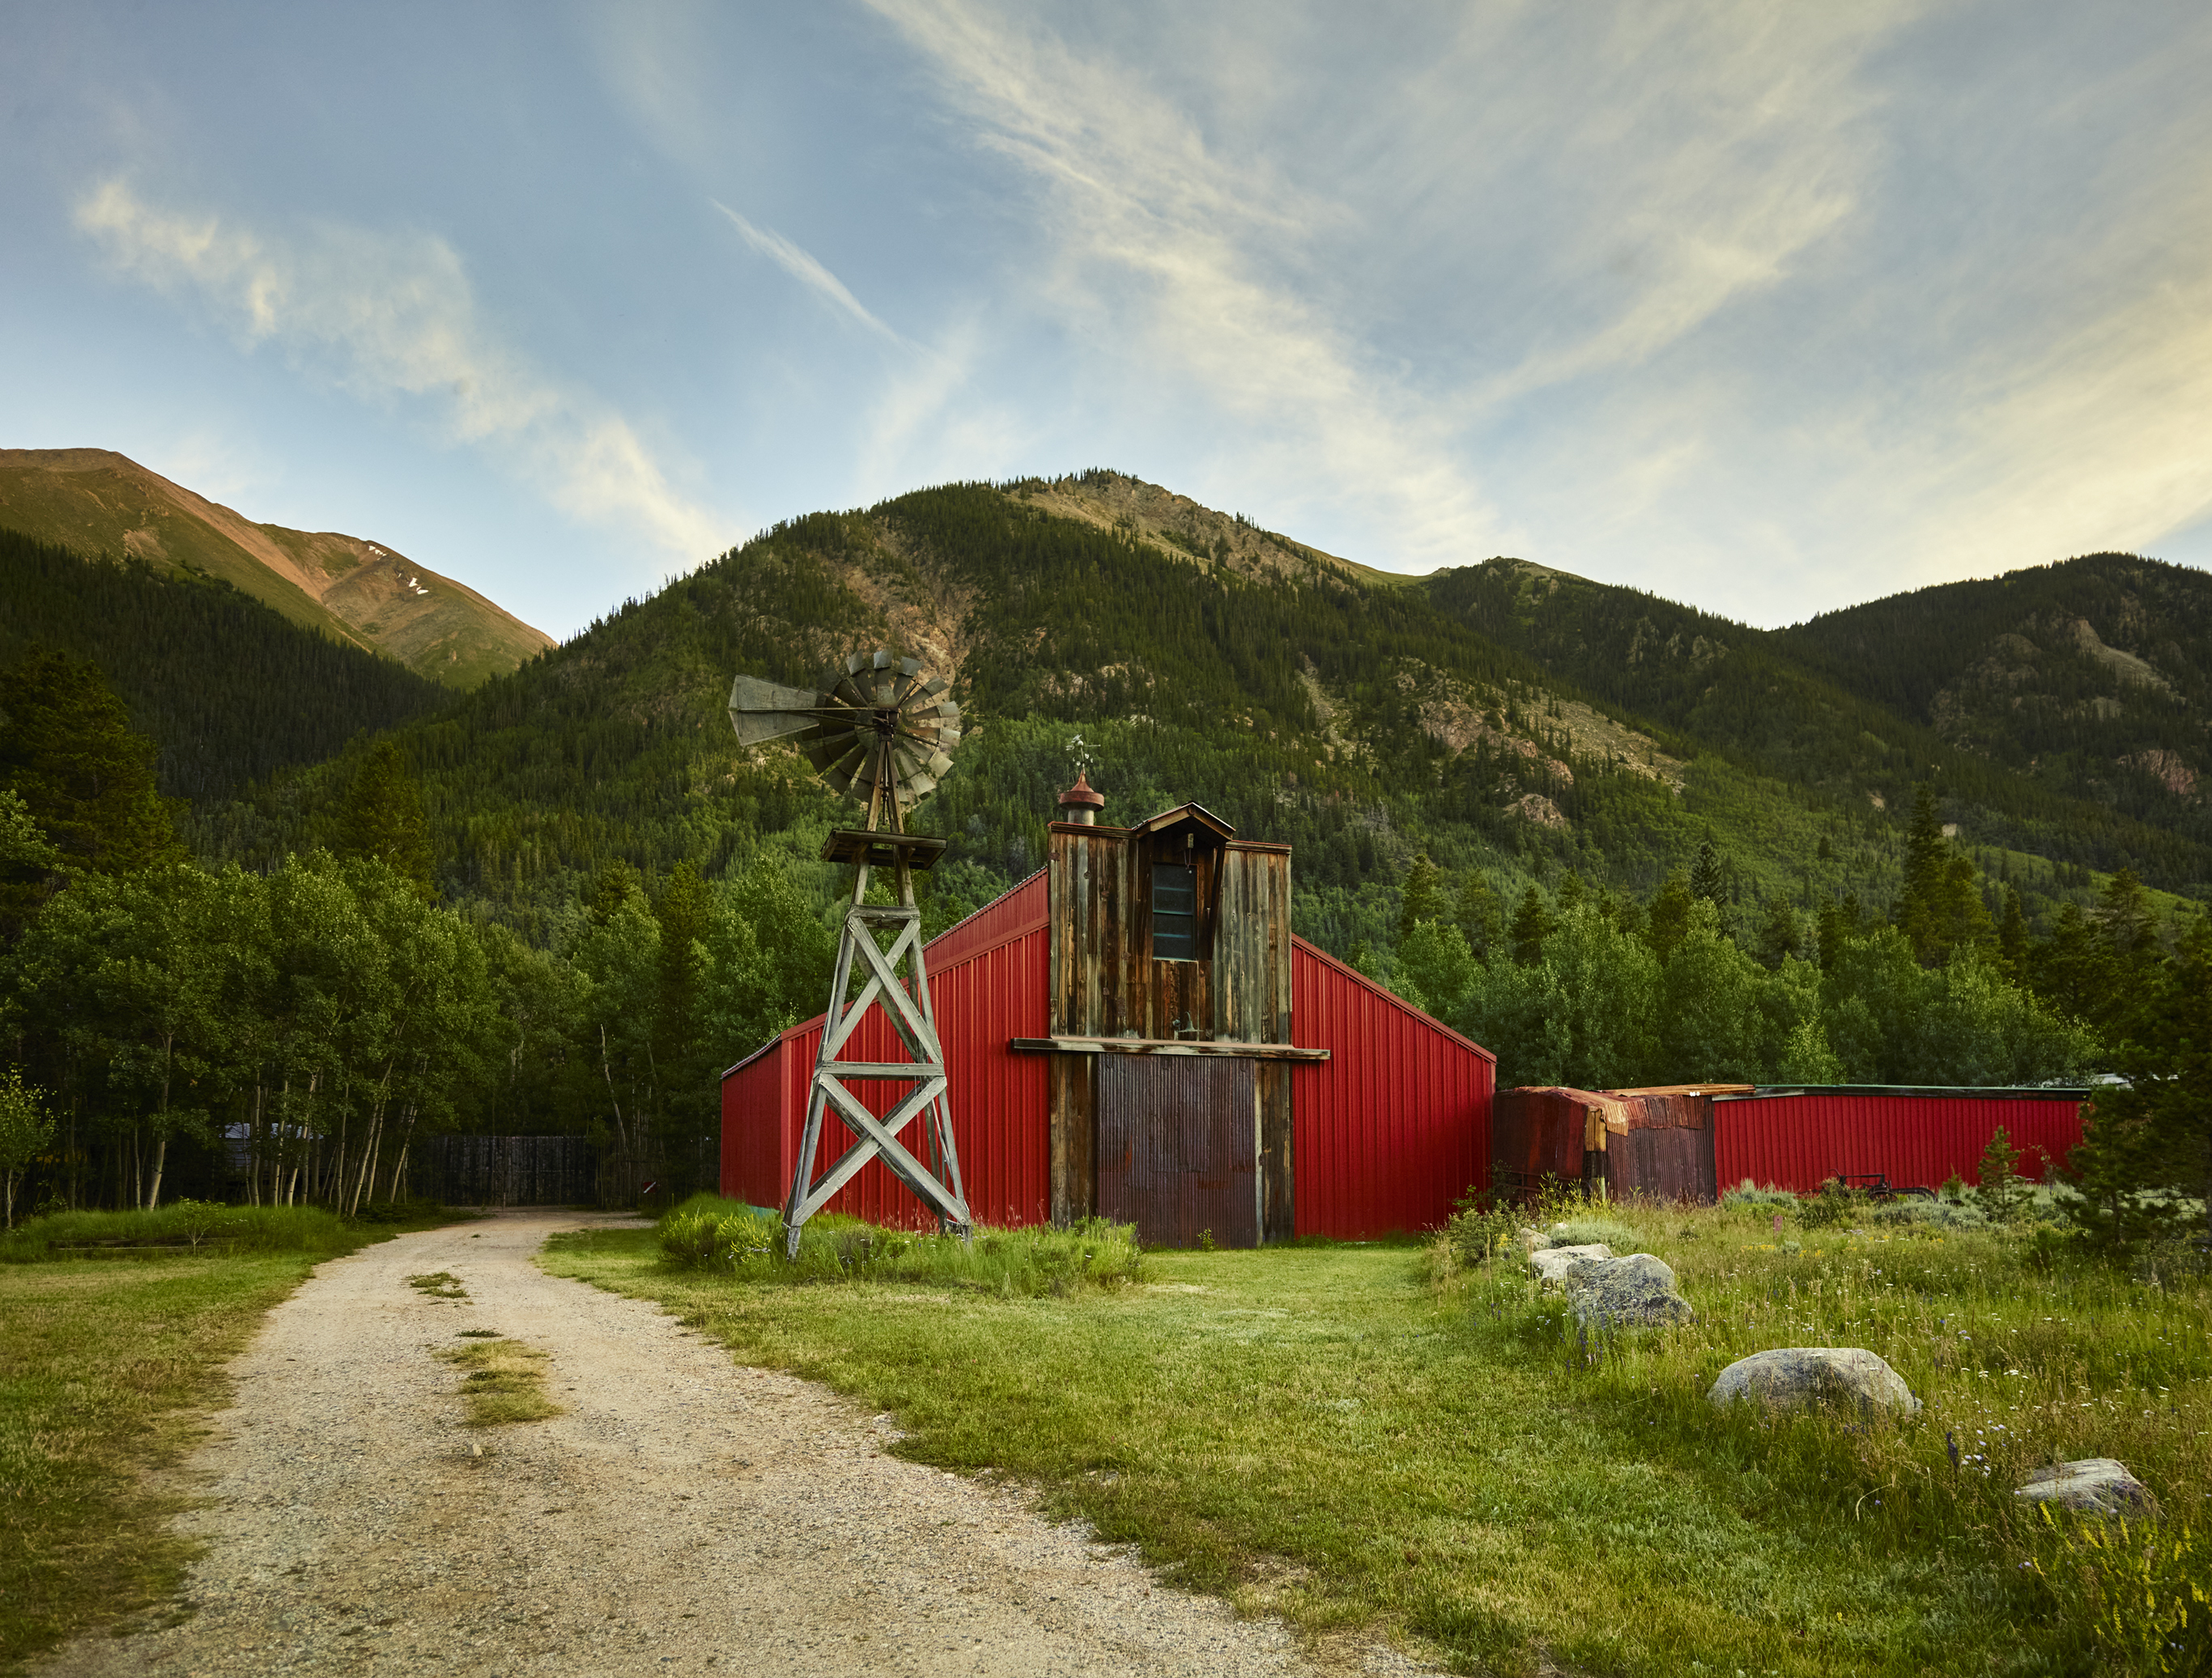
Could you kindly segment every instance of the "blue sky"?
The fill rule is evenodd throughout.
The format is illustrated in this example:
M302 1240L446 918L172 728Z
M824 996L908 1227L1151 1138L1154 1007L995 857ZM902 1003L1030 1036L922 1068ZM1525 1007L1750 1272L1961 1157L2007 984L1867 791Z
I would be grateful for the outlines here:
M2112 548L2212 564L2212 10L2201 4L1494 4L996 6L950 0L777 4L160 6L0 0L0 446L110 446L258 520L368 536L472 585L560 637L778 518L943 482L1117 467L1372 566L1418 573L1504 552L1770 625L1899 590Z

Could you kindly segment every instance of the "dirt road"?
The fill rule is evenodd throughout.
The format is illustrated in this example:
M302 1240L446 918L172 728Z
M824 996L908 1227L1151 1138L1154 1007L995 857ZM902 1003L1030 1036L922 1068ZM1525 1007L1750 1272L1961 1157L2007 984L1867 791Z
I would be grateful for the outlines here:
M1015 1494L878 1454L891 1427L813 1384L743 1366L651 1305L543 1275L530 1258L547 1233L590 1219L526 1213L393 1239L326 1265L270 1319L235 1368L236 1399L185 1469L208 1505L183 1521L209 1548L186 1578L185 1623L133 1637L82 1639L37 1669L42 1675L319 1673L927 1675L1287 1675L1316 1672L1279 1624L1237 1621L1222 1603L1165 1590L1129 1557L1032 1516ZM493 1330L551 1353L550 1395L570 1408L552 1420L484 1431L464 1427L454 1368L432 1354L469 1329ZM458 1276L470 1298L443 1303L407 1286L409 1275L441 1271ZM1352 1669L1407 1675L1419 1670L1381 1647L1349 1651Z

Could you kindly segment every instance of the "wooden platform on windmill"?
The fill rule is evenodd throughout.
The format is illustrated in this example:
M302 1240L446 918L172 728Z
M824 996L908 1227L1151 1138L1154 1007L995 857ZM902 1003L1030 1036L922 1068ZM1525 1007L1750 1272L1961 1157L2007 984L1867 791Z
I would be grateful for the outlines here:
M902 859L908 870L921 871L930 869L947 848L948 841L941 837L878 830L835 829L828 836L820 854L823 861L855 866L896 867Z

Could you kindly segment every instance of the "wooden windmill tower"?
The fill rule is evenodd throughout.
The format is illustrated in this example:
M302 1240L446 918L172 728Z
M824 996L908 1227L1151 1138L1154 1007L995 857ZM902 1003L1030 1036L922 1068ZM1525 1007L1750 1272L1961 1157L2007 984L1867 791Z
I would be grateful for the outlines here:
M739 742L749 746L791 738L830 787L866 804L865 827L831 832L823 859L853 864L855 880L842 926L830 999L784 1217L787 1256L796 1256L803 1225L873 1158L878 1158L937 1215L939 1228L967 1237L973 1229L945 1099L948 1081L930 998L912 876L935 863L946 841L904 831L906 813L939 784L959 738L959 712L945 680L924 669L918 660L881 651L850 655L819 691L787 688L743 675L733 682L728 709ZM879 1009L909 1057L907 1061L859 1062L841 1054L871 1009ZM817 1178L813 1175L825 1112L832 1110L858 1139ZM878 1119L850 1087L860 1082L902 1082L911 1086L887 1114ZM870 906L865 901L872 868L894 869L896 904ZM900 1140L915 1119L921 1119L921 1158Z

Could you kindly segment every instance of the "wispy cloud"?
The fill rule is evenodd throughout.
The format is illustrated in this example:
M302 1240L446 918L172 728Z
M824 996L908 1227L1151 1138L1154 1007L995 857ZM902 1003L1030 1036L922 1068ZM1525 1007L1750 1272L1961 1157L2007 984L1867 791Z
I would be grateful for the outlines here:
M270 344L366 398L412 397L430 405L452 439L487 449L535 487L564 514L630 534L690 564L708 558L727 533L724 523L678 493L628 421L603 402L537 372L481 318L461 259L444 240L422 233L388 234L329 222L282 234L147 202L120 178L98 185L75 206L75 222L122 272L159 291L198 300L250 348Z
M1253 167L1214 154L1193 120L1136 70L1103 53L1078 53L1050 31L955 0L872 0L927 58L980 145L1019 166L1041 194L1041 224L1050 242L1042 271L1026 276L1024 302L1073 324L1090 319L1098 339L1127 346L1144 369L1135 383L1194 385L1227 420L1265 430L1244 481L1273 480L1289 506L1322 487L1364 502L1380 498L1417 558L1453 559L1505 533L1472 475L1453 457L1441 422L1366 364L1359 345L1314 300L1270 275L1253 249L1342 217L1341 209Z
M893 343L901 342L899 335L868 310L834 274L808 251L771 229L763 229L716 199L709 202L734 225L749 246L774 263L844 315Z
M1284 506L1357 506L1390 550L1370 557L1413 570L1524 545L1531 534L1486 465L1471 429L1517 425L1528 402L1571 382L1645 365L1767 288L1850 215L1871 148L1855 129L1869 100L1855 79L1866 50L1911 7L1871 3L1842 21L1780 26L1759 8L1635 8L1565 30L1530 8L1492 8L1358 80L1267 61L1271 30L1166 45L1139 29L1125 58L1089 29L1082 49L1033 19L970 0L870 0L922 55L979 147L1018 166L1036 194L1046 250L1028 288L1039 306L1127 349L1137 385L1169 380L1194 387L1238 441L1235 476ZM1542 183L1545 202L1516 220L1500 217L1515 172ZM1340 107L1363 112L1359 131L1316 140L1303 132ZM1374 267L1375 252L1421 248L1440 253L1391 272ZM1164 58L1221 65L1217 74L1183 66L1163 77ZM1401 340L1409 318L1426 338L1413 354Z

